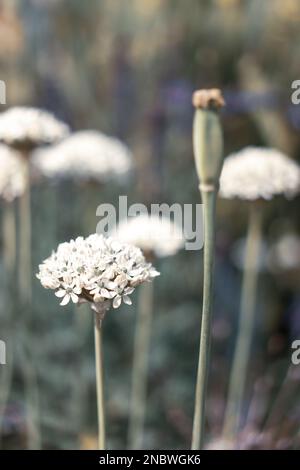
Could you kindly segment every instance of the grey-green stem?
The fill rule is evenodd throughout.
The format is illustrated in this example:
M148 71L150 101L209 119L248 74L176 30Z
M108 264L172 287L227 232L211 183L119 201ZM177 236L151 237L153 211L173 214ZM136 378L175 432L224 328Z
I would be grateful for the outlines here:
M3 210L3 233L4 255L4 262L6 271L6 275L11 275L14 270L16 261L16 226L14 206L14 202L5 202Z
M134 356L133 360L132 385L128 439L128 445L129 449L140 449L143 441L143 432L146 407L147 381L148 358L149 354L149 346L151 334L151 328L153 309L153 287L152 283L146 283L140 287L136 329L135 334Z
M32 287L32 270L31 247L31 206L30 183L29 160L27 156L24 156L23 161L25 181L26 186L24 192L20 198L19 202L20 212L20 249L19 272L19 283L22 302L30 304L32 295L31 291Z
M223 429L223 436L230 439L235 437L239 429L243 401L252 339L255 319L255 313L257 282L258 278L258 262L261 243L262 225L262 214L260 204L252 202L250 208L249 220L245 254L244 269L241 298L239 323L236 343L229 382L229 389Z
M19 285L21 302L24 307L24 313L25 328L30 329L31 315L31 311L30 307L32 296L32 268L31 223L31 202L30 179L29 150L22 150L23 162L23 167L25 182L25 191L19 199L19 206L20 212L19 223L20 227L19 234ZM28 412L28 445L30 449L41 449L41 438L39 418L39 395L37 374L34 356L33 345L28 353L28 358L24 367L25 383L25 390Z
M104 386L103 367L103 363L101 329L101 325L102 315L95 312L94 330L95 342L95 357L96 379L97 404L98 426L98 450L105 450L106 445L105 424L105 417L104 394Z
M198 367L196 387L192 442L192 450L198 450L202 448L203 444L203 436L205 421L205 401L209 363L211 331L211 323L213 296L213 276L214 256L215 234L215 211L217 190L215 189L212 191L202 191L202 202L204 206L204 270L203 293L203 302L201 326Z

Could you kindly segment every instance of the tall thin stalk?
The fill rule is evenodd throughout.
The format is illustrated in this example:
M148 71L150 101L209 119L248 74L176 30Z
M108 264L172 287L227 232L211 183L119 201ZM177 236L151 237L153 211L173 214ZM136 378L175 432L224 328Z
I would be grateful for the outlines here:
M251 203L250 210L247 236L242 287L238 333L235 348L229 383L229 389L224 421L223 432L224 437L229 438L233 438L236 434L239 428L248 366L255 319L256 294L258 277L258 270L257 266L258 262L261 243L262 229L262 214L260 204Z
M98 424L98 450L105 450L106 443L105 432L105 419L104 396L103 364L102 350L101 327L101 316L97 313L95 313L94 329L95 343L95 355L96 377L97 404Z
M139 294L139 299L135 337L132 377L132 385L130 409L129 427L128 436L128 445L129 449L140 449L143 441L143 432L146 408L147 380L148 361L149 351L149 346L151 334L151 327L153 311L153 287L152 283L147 283L141 286Z
M14 206L14 202L5 202L3 209L3 233L4 255L4 262L7 274L10 275L13 271L15 267L16 259L16 226Z
M11 390L13 376L14 354L13 347L13 343L10 339L9 345L9 349L6 353L7 357L7 362L5 367L1 367L2 374L0 374L0 449L2 444L2 428L3 420L5 413L9 397ZM8 342L7 345L8 347Z
M34 357L32 357L31 351L28 350L25 344L18 349L20 361L22 365L22 371L24 383L26 413L26 418L28 441L28 450L40 450L42 447L40 425L39 402L39 394L38 381Z
M25 189L22 195L19 199L19 223L20 227L19 232L19 284L21 303L24 309L24 324L28 333L30 330L31 312L30 307L32 296L32 256L31 223L31 201L30 178L29 155L27 150L22 150L23 169L25 181ZM23 369L24 377L27 412L28 444L29 449L35 449L37 450L41 448L41 437L39 417L39 394L37 373L35 363L35 355L31 347L27 354Z
M19 244L20 242L19 277L19 284L22 302L29 305L32 295L31 291L32 287L31 277L32 279L31 238L31 207L30 184L29 164L27 157L24 157L24 171L26 183L25 191L20 198L19 204L20 212L20 237Z
M204 266L203 289L203 302L201 324L198 367L196 386L192 441L192 450L202 449L205 418L205 403L209 365L212 308L213 302L213 273L214 257L216 200L219 184L219 179L223 163L223 136L218 111L225 103L220 90L216 89L196 91L193 95L193 102L195 109L193 132L193 144L196 169L200 183L199 187L204 208Z
M203 435L205 420L205 399L206 393L210 351L211 326L212 306L212 302L214 253L215 227L215 218L216 190L202 193L202 201L204 205L204 270L203 293L203 302L201 326L198 367L195 398L195 405L193 425L192 446L192 450L196 450L202 448L203 442Z
M14 270L16 263L16 225L14 205L14 201L6 201L3 206L3 242L4 254L5 276L5 287L4 285L6 313L7 313L6 319L12 318L12 298L11 294L12 290L12 284L14 281ZM14 366L14 346L12 337L13 333L11 327L9 325L4 325L2 321L1 331L6 333L6 336L10 338L9 350L7 352L7 363L3 369L2 374L0 374L0 444L1 446L2 430L2 426L3 420L10 394L12 385Z

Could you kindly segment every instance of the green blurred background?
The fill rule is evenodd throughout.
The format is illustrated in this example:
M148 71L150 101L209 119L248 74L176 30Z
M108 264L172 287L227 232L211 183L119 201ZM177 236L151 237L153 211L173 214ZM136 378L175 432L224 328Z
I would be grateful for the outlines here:
M299 161L300 155L300 107L291 103L291 83L300 77L300 3L296 0L274 1L242 0L88 0L0 0L0 77L7 85L7 106L26 105L46 108L68 123L73 130L96 129L124 140L133 151L135 172L127 188L113 183L97 187L68 182L34 184L32 190L33 236L33 264L35 273L41 261L61 242L97 230L96 207L103 202L117 203L119 194L127 194L130 202L200 203L192 151L191 135L193 111L190 99L194 88L222 87L227 105L222 115L225 138L225 155L248 145L274 146ZM26 354L31 356L38 376L34 392L39 403L42 448L95 448L96 426L92 317L86 309L61 308L52 293L43 289L35 278L30 327L23 331L16 283L10 292L5 287L4 270L1 259L0 308L1 322L0 337L7 342L8 362L14 350L13 382L2 424L2 448L26 448L26 406L24 400L25 383L32 377ZM279 198L267 204L257 310L257 321L244 407L245 432L259 433L261 439L250 445L260 447L292 448L298 445L300 422L299 389L299 368L286 377L291 361L291 341L300 337L299 241L291 264L283 262L290 255L289 246L280 263L275 263L270 247L287 233L299 238L299 198L292 201ZM155 307L149 370L148 403L144 448L188 448L191 434L202 294L202 252L183 251L173 257L159 260L156 264L162 275L154 281ZM247 203L219 200L212 362L208 398L208 438L213 441L220 434L238 314L241 275L239 249L246 230ZM108 448L124 448L126 442L134 329L137 300L136 292L133 307L124 306L108 315L104 324L104 339ZM277 435L273 443L265 439L270 429ZM1 365L2 383L6 380Z

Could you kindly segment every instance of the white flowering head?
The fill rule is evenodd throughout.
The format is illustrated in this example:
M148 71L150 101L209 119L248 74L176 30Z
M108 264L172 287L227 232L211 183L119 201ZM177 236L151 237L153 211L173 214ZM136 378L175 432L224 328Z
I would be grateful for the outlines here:
M276 195L281 194L291 197L298 193L300 189L300 169L298 165L288 157L274 149L254 147L248 147L238 152L231 155L225 159L220 181L220 193L221 197L230 199L237 198L248 200L256 200L262 198L268 200Z
M35 148L41 145L50 144L58 141L65 137L69 132L69 127L65 124L57 119L49 112L37 108L25 107L13 107L0 114L0 141L12 147L22 150L30 151Z
M113 178L123 178L127 176L132 166L132 157L130 151L122 142L117 139L109 137L97 131L88 130L76 132L66 139L51 148L37 151L33 158L33 162L38 172L47 177L61 179L70 178L82 181L89 181L104 182Z
M281 271L298 270L300 266L300 237L295 233L291 232L283 235L277 241L271 245L268 255L268 264L271 271Z
M7 201L10 202L24 193L26 186L26 180L23 166L21 158L17 151L15 151L4 145L0 143L0 169L1 167L0 176L0 196Z
M93 310L102 314L111 307L118 308L122 302L131 305L130 294L134 292L135 287L144 282L150 281L159 274L150 263L147 263L140 249L131 245L119 243L111 238L107 238L101 235L93 234L86 238L80 237L65 243L61 243L55 252L40 265L37 277L45 288L54 290L56 296L61 299L60 305L66 305L71 301L75 303L89 302Z
M130 243L135 245L142 249L144 253L148 253L158 257L164 257L174 255L183 246L184 240L183 234L180 227L165 217L161 217L154 215L141 215L134 218L124 220L120 222L113 236L124 242Z

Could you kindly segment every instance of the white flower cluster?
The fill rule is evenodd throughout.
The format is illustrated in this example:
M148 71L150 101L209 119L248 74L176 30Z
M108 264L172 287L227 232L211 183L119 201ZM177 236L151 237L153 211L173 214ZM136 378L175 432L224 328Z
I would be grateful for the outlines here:
M10 146L15 147L23 147L34 148L40 145L52 143L64 138L69 132L69 127L65 124L59 121L50 113L44 110L28 107L14 107L0 114L0 140Z
M51 148L37 151L33 158L33 162L38 172L47 177L54 178L70 178L77 179L81 181L91 181L104 182L108 180L112 177L123 177L127 175L132 166L132 157L130 151L122 142L117 139L109 137L97 131L80 131L73 134L63 141Z
M280 237L278 241L271 245L268 255L268 265L271 271L298 270L300 269L300 237L296 233L290 232L292 233L287 233Z
M67 305L70 300L74 303L90 302L92 309L100 313L110 308L112 303L113 308L118 308L122 301L127 304L132 304L129 296L137 285L150 280L159 274L150 263L147 263L140 249L130 245L120 243L110 238L106 238L101 235L93 234L86 238L80 237L65 243L61 243L56 251L39 266L39 272L37 276L44 288L55 289L55 295L62 299L60 305Z
M26 185L26 181L25 177L21 158L17 152L2 144L0 144L0 165L1 169L0 174L0 196L4 199L9 202L22 195L25 189Z
M154 215L141 215L131 219L126 219L120 222L113 236L124 242L133 244L139 247L146 253L151 253L158 257L164 257L173 255L183 246L184 240L183 234L180 227L165 217L161 217Z
M295 162L280 152L274 149L254 147L247 147L239 152L231 155L225 159L220 181L220 196L229 199L235 197L248 200L253 200L262 198L267 200L278 194L284 194L288 197L294 196L300 189L300 168Z

